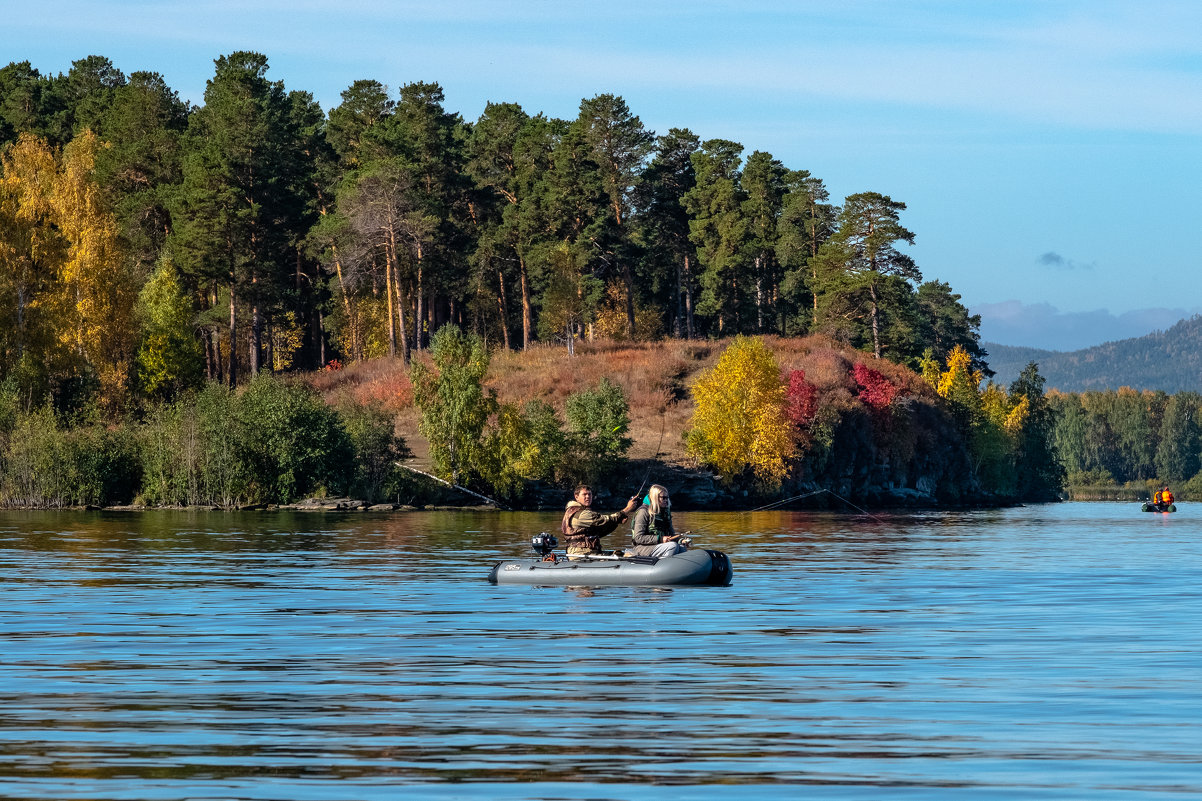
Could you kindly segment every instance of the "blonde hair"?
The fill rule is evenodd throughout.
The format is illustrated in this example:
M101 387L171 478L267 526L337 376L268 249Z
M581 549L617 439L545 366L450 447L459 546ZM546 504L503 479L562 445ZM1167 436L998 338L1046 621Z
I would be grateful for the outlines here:
M648 495L648 504L650 511L653 515L658 515L663 507L670 508L670 502L667 489L661 485L655 484L649 488Z

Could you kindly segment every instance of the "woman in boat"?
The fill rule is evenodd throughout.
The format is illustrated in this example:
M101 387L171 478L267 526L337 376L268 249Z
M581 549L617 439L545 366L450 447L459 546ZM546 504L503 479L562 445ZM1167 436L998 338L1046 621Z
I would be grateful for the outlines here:
M561 532L565 538L566 552L569 557L601 553L600 538L611 532L635 510L638 500L632 496L623 509L611 514L598 513L591 509L592 489L586 485L580 485L575 491L573 500L568 502L561 524Z
M627 555L662 557L671 556L684 551L688 547L679 541L682 536L675 532L671 514L670 501L667 489L659 484L651 486L643 503L636 511L631 521L631 535L634 546Z

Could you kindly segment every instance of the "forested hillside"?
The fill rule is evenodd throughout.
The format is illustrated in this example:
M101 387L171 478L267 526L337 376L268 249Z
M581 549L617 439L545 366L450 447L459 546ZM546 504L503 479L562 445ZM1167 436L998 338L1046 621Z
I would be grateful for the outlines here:
M279 372L424 351L438 328L452 322L494 347L520 350L540 341L571 348L584 339L722 338L739 334L823 334L876 356L917 367L925 351L941 362L957 344L977 357L977 324L948 284L928 279L903 249L917 236L904 225L905 202L868 190L834 202L820 177L737 142L703 137L683 127L650 132L620 96L601 94L583 100L575 119L556 119L505 101L492 103L473 121L446 107L438 83L405 83L396 91L371 78L355 81L328 112L307 91L272 80L263 54L240 51L217 58L200 106L189 105L154 71L125 74L102 55L80 59L63 75L44 75L27 61L0 68L0 379L13 378L32 404L49 399L60 409L96 401L111 411L176 396L209 380L236 386L263 371Z
M1049 387L1068 392L1114 389L1125 386L1140 390L1157 390L1170 393L1185 391L1202 391L1202 316L1183 320L1163 332L1154 332L1145 336L1116 341L1077 351L1059 352L986 343L981 346L988 354L986 360L1000 383L1008 383L1031 361L1036 362Z
M623 481L634 421L659 418L659 440L685 444L686 470L721 481L729 499L786 491L837 493L870 502L975 503L1053 496L1063 473L1047 451L1052 424L1039 373L1029 369L1008 388L982 387L978 324L949 284L925 278L905 249L917 237L903 222L906 203L868 189L834 202L820 177L763 152L680 128L650 132L620 96L583 98L575 119L555 119L513 103L491 102L474 121L446 108L439 84L357 80L328 111L303 90L271 79L265 55L243 51L219 57L200 106L185 102L153 71L125 74L102 55L77 60L66 74L43 75L27 61L0 68L0 503L34 506L126 502L221 506L292 501L311 493L347 493L397 504L414 494L397 461L421 439L433 471L470 489L525 503L539 485L556 488L581 478ZM541 389L507 398L489 386L489 364L512 367L516 384L549 359ZM637 377L616 362L646 344L673 355ZM352 387L383 363L393 378L365 397ZM656 390L630 403L639 381Z

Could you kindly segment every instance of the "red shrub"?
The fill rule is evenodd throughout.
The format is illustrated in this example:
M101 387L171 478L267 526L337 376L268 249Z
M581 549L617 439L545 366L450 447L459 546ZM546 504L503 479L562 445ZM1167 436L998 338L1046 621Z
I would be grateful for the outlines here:
M856 363L853 368L853 376L859 388L858 397L866 404L874 410L879 411L888 407L899 392L899 388L877 371L861 363Z
M786 416L796 427L804 427L809 425L813 420L817 412L817 388L806 380L804 370L792 370L788 372L786 394Z

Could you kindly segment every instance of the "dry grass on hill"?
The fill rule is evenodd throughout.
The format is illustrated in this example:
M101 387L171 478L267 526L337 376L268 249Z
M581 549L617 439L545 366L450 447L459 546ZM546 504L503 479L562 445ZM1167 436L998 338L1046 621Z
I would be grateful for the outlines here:
M541 398L562 413L567 396L593 387L605 376L624 388L630 404L631 460L657 457L666 462L688 463L682 433L688 429L693 408L689 390L700 372L713 366L729 341L664 340L659 342L633 343L603 341L579 344L574 358L562 347L537 345L526 351L497 351L492 354L486 386L496 392L500 401L520 404ZM865 362L910 394L929 394L930 388L911 370L854 350L823 337L787 338L771 336L764 338L783 370L802 369L824 398L851 398L857 388L850 374L854 362ZM404 363L398 358L356 363L338 371L314 373L308 381L332 403L345 396L362 403L376 401L397 416L397 432L405 438L420 465L426 463L427 445L417 432L419 414L413 403L412 387Z

